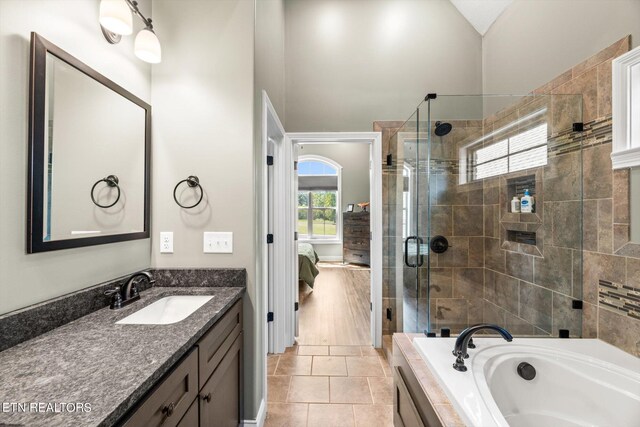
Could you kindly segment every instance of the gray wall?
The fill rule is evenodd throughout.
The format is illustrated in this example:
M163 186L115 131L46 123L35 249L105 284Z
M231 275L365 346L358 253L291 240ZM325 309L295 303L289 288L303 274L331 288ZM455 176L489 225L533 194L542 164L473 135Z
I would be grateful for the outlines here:
M395 120L407 118L428 92L444 94L481 93L481 37L448 0L349 0L285 0L286 22L286 123L288 132L307 131L366 131L371 129L373 120Z
M283 125L285 125L285 74L284 70L285 56L285 0L256 0L255 34L255 76L256 104L257 112L261 113L261 91L265 89ZM261 120L261 114L255 114L257 118Z
M355 204L369 201L370 195L370 173L369 168L370 144L361 144L343 143L341 144L311 144L302 146L299 152L299 156L310 155L318 155L331 159L342 166L341 193L341 207L339 215L346 210L347 205L351 203ZM342 244L313 244L314 248L322 260L327 257L334 261L336 257L342 257Z
M633 47L640 45L640 0L517 0L511 4L486 33L483 40L483 89L486 94L525 94L539 87L586 58L591 56L625 36L631 34Z
M36 31L41 35L144 100L150 101L151 87L151 67L133 56L133 37L125 37L119 45L110 45L104 39L97 24L99 0L78 1L72 0L29 0L1 0L0 5L0 74L0 188L0 233L3 237L3 246L0 255L0 314L53 298L82 288L145 268L150 266L149 239L30 255L26 254L26 186L29 74L29 47L30 31ZM149 12L149 3L145 1L142 5L145 12Z
M163 31L163 62L153 67L154 134L152 220L152 262L155 267L243 267L248 271L248 293L244 300L245 316L244 342L245 346L245 418L255 418L262 394L262 366L259 362L264 356L264 350L260 347L265 317L258 320L254 310L261 306L255 285L254 146L254 1L250 0L183 1L155 0L154 5L154 25ZM172 194L175 184L189 175L197 175L205 192L202 205L190 210L180 209L174 201ZM203 235L205 231L233 231L233 254L203 254ZM159 254L159 233L163 231L172 231L174 235L174 254ZM184 202L189 202L186 191Z
M255 301L261 301L266 290L260 285L263 279L262 260L262 247L267 230L262 230L262 221L257 220L262 217L261 193L258 189L262 188L262 168L266 167L264 158L260 155L262 151L262 90L266 91L280 119L284 123L285 88L284 49L284 0L257 0L255 12L254 100L254 156L255 186L254 195L255 201L254 222L257 228L255 235ZM253 393L253 406L245 405L245 419L252 419L256 417L259 403L262 398L264 367L258 363L267 352L262 343L264 331L264 322L258 321L255 335L253 352L245 352L245 359L250 358L249 363L254 364L254 378L245 378L246 393ZM256 319L266 319L263 305L255 304L253 310Z

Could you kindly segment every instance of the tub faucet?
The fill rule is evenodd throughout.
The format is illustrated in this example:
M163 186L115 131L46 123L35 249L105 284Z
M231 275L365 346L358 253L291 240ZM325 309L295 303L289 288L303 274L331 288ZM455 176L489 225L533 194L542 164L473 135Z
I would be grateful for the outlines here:
M480 330L487 329L497 331L506 341L511 342L513 339L512 335L505 329L499 326L491 324L479 324L470 327L462 331L457 338L454 347L453 353L456 358L453 368L464 373L467 369L464 363L464 359L468 357L467 349L474 333Z

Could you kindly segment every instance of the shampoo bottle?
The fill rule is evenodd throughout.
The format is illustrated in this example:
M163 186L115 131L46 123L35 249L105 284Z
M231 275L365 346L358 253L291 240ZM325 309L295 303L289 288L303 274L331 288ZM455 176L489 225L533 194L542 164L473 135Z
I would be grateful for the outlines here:
M520 203L521 207L521 212L524 213L533 213L534 199L530 194L528 189L526 189L524 193L524 195L521 199Z
M511 212L514 213L520 213L520 199L516 196L514 196L511 202Z

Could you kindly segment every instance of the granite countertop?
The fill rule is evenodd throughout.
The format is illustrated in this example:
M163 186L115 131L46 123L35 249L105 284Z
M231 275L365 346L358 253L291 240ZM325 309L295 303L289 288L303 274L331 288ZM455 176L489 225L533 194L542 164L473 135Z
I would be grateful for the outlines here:
M148 392L157 382L244 293L244 287L155 287L141 293L141 300L117 311L104 308L0 353L0 424L39 426L111 426ZM214 295L212 299L187 318L174 324L164 325L117 325L115 322L161 298L170 295ZM57 407L41 407L40 410L56 410L60 412L16 412L16 404L57 404ZM75 409L62 403L80 403L85 405L76 405L75 412L68 412L66 408ZM88 413L86 404L91 405Z

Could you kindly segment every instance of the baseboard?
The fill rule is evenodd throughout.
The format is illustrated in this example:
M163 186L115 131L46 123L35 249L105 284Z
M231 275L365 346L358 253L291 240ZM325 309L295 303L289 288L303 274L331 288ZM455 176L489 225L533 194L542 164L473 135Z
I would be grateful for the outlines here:
M319 256L319 261L330 262L341 262L343 261L343 257L341 256Z
M254 426L263 427L265 423L266 417L266 405L264 399L260 402L260 405L256 419L250 420L242 420L241 426Z

